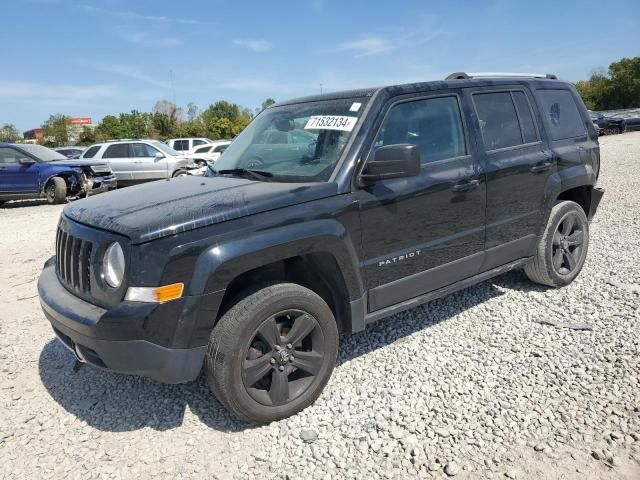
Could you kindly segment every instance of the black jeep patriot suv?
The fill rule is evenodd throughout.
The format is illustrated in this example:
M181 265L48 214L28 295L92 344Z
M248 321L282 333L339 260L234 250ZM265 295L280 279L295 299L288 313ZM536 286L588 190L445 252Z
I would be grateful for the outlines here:
M42 307L58 338L83 362L115 371L143 375L167 383L196 380L204 365L209 386L222 403L242 419L263 423L290 416L314 402L327 382L335 364L340 335L360 331L372 322L516 268L523 268L532 281L554 287L566 286L579 274L588 251L589 223L604 192L595 186L600 168L598 138L588 112L573 86L550 75L516 75L483 76L460 73L438 81L334 93L283 102L264 110L233 142L205 177L184 177L105 194L68 205L61 216L56 237L56 256L46 262L38 284Z

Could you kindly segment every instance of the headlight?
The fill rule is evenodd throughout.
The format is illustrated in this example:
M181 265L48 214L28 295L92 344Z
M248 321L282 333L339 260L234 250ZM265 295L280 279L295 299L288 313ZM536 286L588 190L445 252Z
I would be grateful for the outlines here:
M122 284L125 268L125 262L123 250L118 242L113 242L106 250L103 259L103 273L106 283L113 288L117 288Z

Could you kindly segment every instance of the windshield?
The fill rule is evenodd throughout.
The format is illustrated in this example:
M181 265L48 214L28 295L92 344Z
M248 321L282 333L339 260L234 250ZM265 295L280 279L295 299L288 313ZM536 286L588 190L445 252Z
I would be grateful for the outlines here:
M221 172L241 169L252 170L267 173L270 181L313 182L327 181L335 168L350 137L363 111L368 98L350 98L310 102L270 108L258 115L251 123L228 147L222 156L216 161L215 172Z
M172 156L180 156L181 154L166 144L162 142L156 140L152 140L148 142L165 153Z
M30 144L19 144L18 147L42 161L68 160L68 158L60 153L46 147L40 145Z

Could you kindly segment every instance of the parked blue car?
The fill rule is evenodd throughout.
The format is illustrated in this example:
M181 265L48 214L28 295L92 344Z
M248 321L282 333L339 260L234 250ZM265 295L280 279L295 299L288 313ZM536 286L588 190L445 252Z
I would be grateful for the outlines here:
M70 159L59 153L40 145L0 143L0 204L10 200L37 198L45 197L49 204L63 203L67 197L83 197L115 189L118 181L107 163L97 161Z

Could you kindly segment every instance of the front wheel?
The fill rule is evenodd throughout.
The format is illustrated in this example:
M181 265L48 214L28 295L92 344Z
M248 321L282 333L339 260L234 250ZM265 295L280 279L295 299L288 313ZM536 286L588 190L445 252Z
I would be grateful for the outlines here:
M66 183L64 179L59 177L55 177L50 179L45 189L45 193L46 199L49 204L57 204L64 203L67 194L67 190Z
M227 311L214 328L211 335L206 356L207 378L210 389L227 408L242 420L259 423L265 423L286 418L304 409L315 401L328 381L335 365L339 339L336 321L330 309L323 299L312 291L297 284L282 283L266 286L246 296Z
M172 177L175 178L189 176L189 175L186 170L181 169L177 169L173 174Z
M589 224L585 212L577 203L570 201L562 201L553 207L545 230L539 241L536 253L531 263L525 266L525 273L534 282L554 287L559 287L567 285L573 281L581 271L586 258L589 242Z

